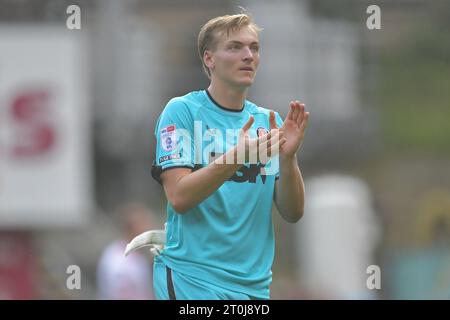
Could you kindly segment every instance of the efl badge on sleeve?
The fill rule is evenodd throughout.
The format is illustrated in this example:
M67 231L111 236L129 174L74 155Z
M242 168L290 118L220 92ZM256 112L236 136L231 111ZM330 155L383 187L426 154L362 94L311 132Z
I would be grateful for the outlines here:
M162 148L166 151L173 151L176 146L177 141L176 140L176 128L175 124L172 124L160 130L160 140Z

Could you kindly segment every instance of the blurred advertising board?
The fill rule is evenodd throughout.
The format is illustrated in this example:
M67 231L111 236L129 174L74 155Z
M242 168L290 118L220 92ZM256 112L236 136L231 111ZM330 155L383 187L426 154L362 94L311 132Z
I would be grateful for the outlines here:
M29 25L11 26L0 26L0 229L76 226L87 223L92 208L90 116L88 106L88 84L86 72L86 59L83 48L84 41L80 35L63 27L45 27Z

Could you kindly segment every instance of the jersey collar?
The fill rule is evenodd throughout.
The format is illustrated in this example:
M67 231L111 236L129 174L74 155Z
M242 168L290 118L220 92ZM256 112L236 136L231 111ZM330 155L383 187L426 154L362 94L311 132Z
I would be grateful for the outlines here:
M213 99L213 98L207 89L205 91L208 97L214 105L215 105L221 109L230 112L239 113L243 111L245 106L245 101L244 104L240 110L238 110L227 108L221 105Z

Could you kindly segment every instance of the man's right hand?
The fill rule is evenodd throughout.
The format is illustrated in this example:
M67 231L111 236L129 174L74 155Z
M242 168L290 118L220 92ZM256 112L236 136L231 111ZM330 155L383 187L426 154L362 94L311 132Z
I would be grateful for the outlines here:
M248 163L254 164L259 163L265 164L269 161L271 157L276 156L279 152L280 147L286 142L283 131L277 128L271 130L267 133L257 138L250 138L249 134L249 130L254 122L254 117L252 115L246 123L240 130L238 142L236 149L235 162L239 164Z

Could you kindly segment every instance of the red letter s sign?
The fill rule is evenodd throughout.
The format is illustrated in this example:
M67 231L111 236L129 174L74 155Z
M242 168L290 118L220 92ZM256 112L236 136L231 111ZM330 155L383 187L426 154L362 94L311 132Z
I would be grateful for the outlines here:
M14 98L11 105L11 112L13 128L13 140L12 153L14 158L27 158L42 155L49 152L55 144L55 131L51 121L51 115L50 92L47 90L33 90L21 93Z

